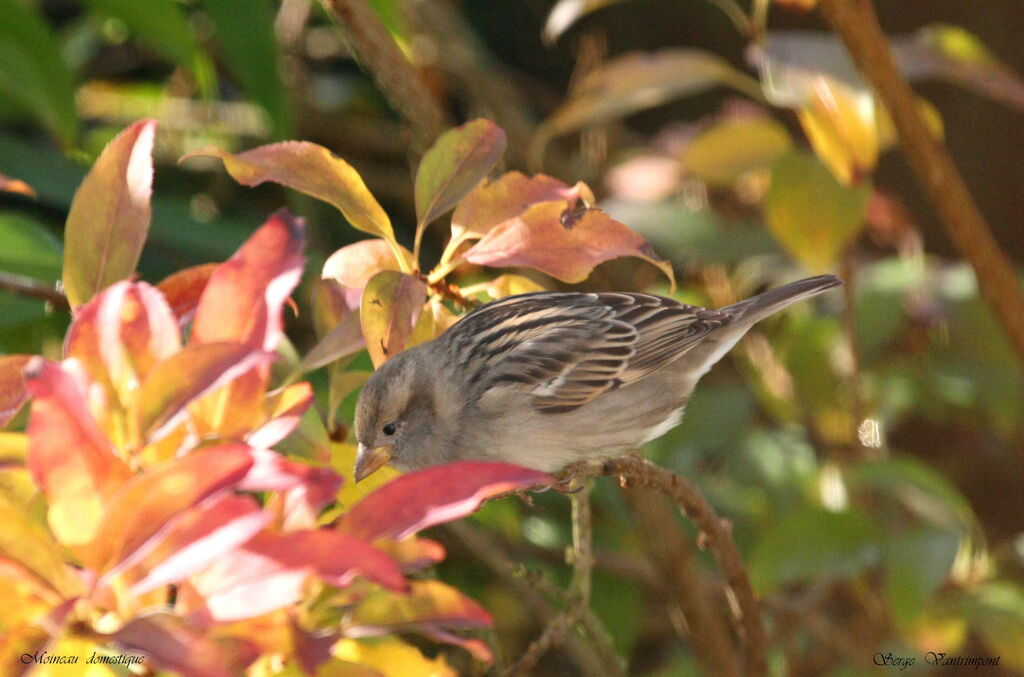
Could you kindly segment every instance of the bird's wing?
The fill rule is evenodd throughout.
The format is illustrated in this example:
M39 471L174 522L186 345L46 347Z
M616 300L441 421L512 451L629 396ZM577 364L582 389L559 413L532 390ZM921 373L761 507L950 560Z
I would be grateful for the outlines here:
M530 392L535 409L549 414L570 411L611 390L636 381L681 356L712 331L732 321L730 314L691 306L657 296L628 293L536 293L510 297L473 312L450 329L448 339L460 343L458 354L468 356L461 367L470 370L469 381L483 393L495 388L519 388Z

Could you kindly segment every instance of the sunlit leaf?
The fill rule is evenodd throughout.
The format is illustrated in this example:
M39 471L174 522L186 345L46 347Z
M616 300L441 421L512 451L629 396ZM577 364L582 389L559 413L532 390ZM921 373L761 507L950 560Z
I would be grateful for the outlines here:
M417 170L415 181L415 201L418 235L430 223L449 210L484 178L504 152L507 141L504 131L487 119L480 118L448 131L441 135L424 155Z
M303 222L282 210L276 213L252 235L232 257L213 272L201 296L193 324L192 339L195 343L240 342L268 351L275 351L282 337L282 308L300 278L304 264L302 254L305 244L305 230Z
M584 281L597 264L624 256L638 257L655 265L674 283L671 264L659 258L645 239L625 225L597 209L587 208L580 213L567 207L565 201L552 201L535 204L520 215L493 229L462 256L469 262L495 267L527 266L541 271L563 281L572 283Z
M426 538L408 537L401 540L379 540L374 545L388 554L400 564L403 571L414 571L429 567L444 560L446 553L444 546L439 542Z
M487 499L503 493L550 486L554 479L548 474L505 463L471 461L453 463L405 474L371 493L347 512L339 523L339 529L369 541L385 538L400 539L433 525L458 519L473 512Z
M191 402L236 378L254 367L268 363L274 358L273 354L255 350L243 343L206 343L191 345L156 365L141 386L134 400L133 419L140 438L150 443L166 435L177 424Z
M8 466L17 466L22 470L26 459L27 441L27 437L24 433L18 432L6 432L0 431L0 470ZM0 489L5 488L3 482L0 480Z
M332 466L345 480L339 493L338 498L344 508L349 509L377 489L387 484L394 479L401 476L400 472L389 465L384 466L370 476L359 482L355 482L353 475L357 451L356 445L347 443L333 443L332 448ZM368 378L371 375L367 372L364 377Z
M751 84L746 75L736 70L723 58L705 50L681 49L667 49L653 53L631 53L610 60L589 73L570 96L537 130L530 148L531 166L541 165L546 146L552 138L593 125L612 121L642 110L659 106L679 97L701 93L718 85L732 86L748 92Z
M833 269L841 253L863 227L871 186L866 184L850 187L840 184L816 158L805 153L791 152L779 158L772 166L772 181L765 201L765 221L770 231L792 256L813 272L823 272Z
M798 110L798 118L815 152L841 183L848 185L859 183L863 177L874 169L882 146L879 117L882 110L870 90L857 91L822 76L814 79L811 98L808 104Z
M411 675L429 675L433 677L456 677L459 673L451 667L442 654L433 659L425 657L417 648L394 637L363 640L343 639L334 646L334 655L343 660L370 667L379 672L385 677L407 677Z
M179 323L183 325L191 321L204 289L219 264L213 263L207 263L183 269L172 274L157 284L157 288L163 293L168 304L178 319Z
M74 98L74 85L72 75L61 54L60 46L38 8L15 0L0 0L0 92L25 112L39 119L64 147L71 147L77 132L77 121Z
M689 172L713 186L729 187L744 174L750 171L769 167L776 158L791 148L792 143L785 127L774 119L766 117L744 117L724 120L703 131L688 144L681 157L682 163Z
M199 156L215 157L223 160L226 169L236 181L248 186L256 186L269 181L289 187L324 201L336 207L355 228L394 243L394 234L390 219L368 189L359 174L346 162L323 147L309 142L290 141L263 146L235 155L215 147L209 147L187 154L182 160Z
M452 239L456 240L482 237L495 227L523 213L531 205L542 202L564 200L569 207L575 206L580 199L587 205L595 204L595 198L587 185L580 182L572 187L555 178L542 174L529 177L517 171L511 171L495 180L482 182L458 204L452 217Z
M174 517L186 509L213 495L237 485L247 474L253 463L249 448L242 445L205 448L147 469L144 473L136 475L114 496L96 536L82 557L93 570L101 571L121 561L163 528Z
M405 262L401 262L396 257L394 247L383 239L367 239L343 247L332 254L325 263L322 272L322 278L333 279L345 288L352 289L362 289L374 275L385 270L398 271L409 270L414 263L412 253L403 247L399 247Z
M758 590L767 591L786 584L807 580L817 581L850 577L877 563L881 555L879 536L867 518L856 512L836 513L813 507L805 507L780 520L760 534L757 546L749 561L749 565L752 581Z
M222 555L249 540L269 522L271 515L262 511L252 497L225 495L210 503L203 503L188 508L169 522L167 529L157 536L153 545L146 549L143 557L129 563L127 572L122 574L131 584L132 594L140 595L163 585L177 582L206 567Z
M43 527L28 517L23 509L16 502L9 500L4 493L0 491L0 518L4 526L0 531L0 557L12 560L20 565L41 583L66 599L80 592L80 584L65 563L60 547Z
M115 454L113 448L88 411L86 401L87 381L80 364L74 359L59 364L35 358L26 366L25 377L27 388L34 398L28 426L28 467L49 501L49 523L58 540L67 545L83 544L92 540L114 493L130 478L132 472Z
M0 173L0 191L19 194L32 198L36 198L36 191L27 183L19 179L12 178Z
M301 381L267 395L264 404L267 420L247 437L247 442L256 447L272 447L290 434L295 430L306 411L312 406L314 396L311 384Z
M32 357L31 355L7 355L0 357L0 427L6 425L19 411L28 398L28 393L25 387L22 372L24 367Z
M360 575L395 590L405 590L406 583L396 563L389 557L360 539L333 530L316 530L277 534L263 533L236 549L219 558L207 569L191 579L191 584L204 605L195 613L210 620L227 621L255 617L293 603L301 598L304 582L311 574L339 588L349 584L355 576Z
M100 291L114 282L128 277L134 272L150 226L153 166L151 157L156 129L156 120L143 120L127 128L105 148L75 194L66 223L63 284L69 301L73 307L84 304Z
M110 637L118 644L132 651L144 654L153 660L159 667L192 677L234 677L259 656L259 650L253 642L233 638L214 640L207 637L197 628L189 626L186 621L170 613L160 612L133 618Z
M584 16L601 8L623 0L558 0L549 13L542 34L545 41L549 44L554 43L567 30Z
M426 285L416 277L392 271L384 271L376 275L366 284L360 309L361 325L367 348L376 367L400 352L407 346L426 297Z

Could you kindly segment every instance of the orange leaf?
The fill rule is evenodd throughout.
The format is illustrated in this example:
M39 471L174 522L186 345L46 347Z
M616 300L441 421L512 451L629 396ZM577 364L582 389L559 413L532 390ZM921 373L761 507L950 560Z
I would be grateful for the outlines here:
M228 261L218 266L211 276L201 296L193 324L192 340L196 343L239 342L268 351L275 351L282 337L282 309L291 292L299 281L303 267L302 252L305 244L304 223L281 209L256 231Z
M22 194L28 197L35 198L37 193L30 185L23 181L18 179L14 179L3 174L0 174L0 191Z
M183 325L190 321L198 305L201 295L213 273L220 264L214 263L208 263L186 268L170 275L160 282L157 287L164 295L167 302L178 319L179 323Z
M104 571L134 552L178 514L208 497L238 484L247 474L253 463L249 447L241 444L202 449L157 465L134 477L115 495L96 535L83 556L83 562L96 571Z
M147 235L151 216L150 200L153 170L151 157L157 122L153 120L142 120L130 126L108 144L76 192L66 221L63 283L71 307L79 307L112 283L130 276L134 271Z
M406 348L426 297L426 286L420 279L394 271L384 271L374 276L365 288L360 309L362 330L371 359L376 367Z
M31 359L32 355L9 355L0 357L0 427L6 425L18 412L28 398L28 393L25 388L22 371L27 362Z
M520 215L493 229L464 255L465 261L493 267L528 266L566 282L574 283L584 281L595 266L602 262L624 256L639 257L651 263L664 272L674 286L671 264L658 258L649 243L636 232L597 209L589 208L579 212L568 208L563 200L536 203Z
M26 386L34 398L28 426L28 466L35 480L47 496L49 504L48 520L54 533L64 545L81 545L92 540L114 493L131 477L131 471L115 454L109 441L99 428L87 409L87 380L79 362L73 359L57 364L38 357L31 360L25 370Z
M530 178L518 171L512 171L493 181L481 182L457 207L452 218L452 240L484 237L493 228L523 213L529 206L541 202L563 200L572 208L581 198L587 205L594 204L595 198L587 185L581 182L571 187L556 178L540 173Z
M266 364L273 360L275 354L254 350L248 345L240 343L209 343L191 345L157 364L143 383L133 402L133 418L139 438L147 443L153 443L171 431L185 411L187 405L203 395L231 381L256 366Z

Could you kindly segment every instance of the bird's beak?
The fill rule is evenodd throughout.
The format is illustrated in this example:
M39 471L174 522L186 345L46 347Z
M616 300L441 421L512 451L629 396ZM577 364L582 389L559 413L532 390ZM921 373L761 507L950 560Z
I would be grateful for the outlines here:
M391 460L393 447L390 445L371 447L359 444L354 470L354 478L357 483L367 477L386 464Z

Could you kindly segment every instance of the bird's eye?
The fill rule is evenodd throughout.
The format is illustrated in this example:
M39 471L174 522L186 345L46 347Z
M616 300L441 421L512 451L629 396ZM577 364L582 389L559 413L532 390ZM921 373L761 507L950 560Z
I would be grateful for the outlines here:
M397 424L394 422L389 422L383 426L382 431L386 436L393 436L397 431Z

